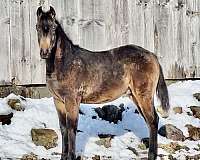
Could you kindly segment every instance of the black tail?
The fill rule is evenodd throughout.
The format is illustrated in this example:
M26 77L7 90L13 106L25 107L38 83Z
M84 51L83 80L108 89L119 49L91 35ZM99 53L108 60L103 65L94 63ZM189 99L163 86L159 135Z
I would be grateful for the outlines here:
M157 95L160 100L162 109L162 113L161 113L164 118L168 117L168 112L170 107L169 102L169 98L168 93L167 86L165 82L163 72L161 66L160 67L160 73L158 82L157 87Z

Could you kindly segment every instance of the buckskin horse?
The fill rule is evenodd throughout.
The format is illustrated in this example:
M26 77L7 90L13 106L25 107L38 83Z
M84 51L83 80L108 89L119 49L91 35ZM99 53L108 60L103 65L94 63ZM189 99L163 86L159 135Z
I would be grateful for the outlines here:
M55 105L57 110L62 137L62 151L61 160L72 160L76 159L75 150L75 143L79 110L80 103L94 103L92 104L108 102L116 99L129 91L130 92L129 96L137 106L148 126L150 134L148 159L153 160L157 158L157 134L159 118L155 110L153 102L155 91L159 99L160 99L164 117L168 115L169 103L168 92L161 67L155 55L149 51L141 47L134 45L127 45L105 51L97 52L90 51L73 44L55 17L56 15L54 8L52 7L46 12L42 10L42 6L37 9L37 22L36 26L38 37L38 41L40 49L40 55L42 59L46 59L46 73L47 85L53 97Z

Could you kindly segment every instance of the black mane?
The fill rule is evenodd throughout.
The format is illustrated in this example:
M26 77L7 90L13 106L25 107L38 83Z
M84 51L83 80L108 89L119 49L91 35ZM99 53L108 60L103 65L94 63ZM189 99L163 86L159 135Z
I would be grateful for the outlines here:
M57 39L59 36L60 38L61 36L65 43L66 42L70 44L70 45L74 45L71 39L69 39L69 38L66 34L63 28L59 22L58 21L58 20L55 21L57 25L56 32Z

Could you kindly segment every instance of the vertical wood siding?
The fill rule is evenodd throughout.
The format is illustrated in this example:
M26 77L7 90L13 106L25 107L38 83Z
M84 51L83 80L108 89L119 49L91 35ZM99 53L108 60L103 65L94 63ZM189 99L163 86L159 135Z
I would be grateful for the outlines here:
M59 20L70 38L76 44L93 51L98 50L104 50L127 44L134 44L139 45L155 53L158 57L163 67L165 77L174 79L179 78L200 78L200 0L55 0L1 0L0 3L0 65L0 84L9 84L14 79L16 84L38 84L45 83L45 61L40 59L35 26L36 22L36 10L41 4L46 11L51 4L55 9Z

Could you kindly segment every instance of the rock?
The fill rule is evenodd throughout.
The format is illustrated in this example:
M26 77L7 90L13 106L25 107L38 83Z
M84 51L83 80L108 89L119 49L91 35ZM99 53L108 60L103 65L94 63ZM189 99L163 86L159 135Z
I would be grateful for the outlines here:
M122 118L122 113L125 109L124 108L124 104L120 104L120 106L118 107L114 105L106 105L101 108L95 108L95 112L99 115L98 116L104 120L111 122L109 123L114 122L116 124L118 121L119 119L121 122Z
M21 103L20 99L9 99L7 103L8 103L9 106L13 109L17 111L24 111L24 108Z
M188 124L184 126L188 128L189 137L187 137L191 140L196 140L194 141L199 140L200 140L200 128L192 126L193 125Z
M127 132L131 132L131 130L129 129L123 129L127 131Z
M31 152L32 153L28 154L23 155L23 157L19 160L38 160L38 156Z
M30 88L30 87L20 86L13 85L11 86L6 86L6 87L2 85L1 87L0 85L0 97L3 98L9 96L11 94L20 95L24 97L31 97L31 94L29 90L31 90L33 88L31 87L31 89Z
M194 150L199 151L200 151L200 144L197 144L197 149L195 146Z
M177 141L183 141L185 140L185 136L184 136L182 131L176 127L171 124L167 124L163 126L158 130L158 132L160 135L172 140Z
M194 115L190 112L186 112L188 116L192 116Z
M98 155L94 155L96 156L92 157L92 160L100 160L100 156Z
M77 133L82 133L84 131L82 131L78 129L77 128Z
M127 149L131 151L137 156L139 156L139 154L136 149L132 147L128 147Z
M51 129L32 129L31 131L32 141L33 141L35 145L39 146L43 146L47 149L53 148L57 146L58 137L55 131Z
M7 125L11 124L11 118L13 117L13 113L11 113L7 115L0 115L0 121L2 124L3 125L7 124Z
M107 148L111 147L111 141L114 137L116 135L104 134L100 134L98 135L99 137L101 139L95 142L97 145L102 145L106 148Z
M158 156L160 159L161 160L165 160L169 157L166 155L162 154L158 154Z
M92 116L92 119L97 119L97 116Z
M200 158L200 154L196 154L198 155L190 156L186 156L186 160L199 160Z
M81 156L79 156L75 159L78 160L83 160L83 157Z
M79 110L79 114L84 115L86 114L80 109Z
M174 107L173 110L175 114L179 114L183 113L182 107Z
M191 112L192 110L193 115L195 118L199 118L200 120L200 106L190 106Z
M135 114L139 114L139 112L136 108L134 112Z
M146 138L142 138L141 141L146 147L147 148L149 148L149 138L148 137Z
M168 160L178 160L176 158L171 155L168 155Z
M158 147L163 149L167 152L171 154L173 154L177 151L183 149L185 149L187 152L189 148L188 147L179 145L177 142L172 142L168 144L159 144Z
M138 146L138 148L142 150L146 150L147 148L145 144L144 143L140 143Z
M192 95L194 96L193 97L197 99L199 102L200 100L200 93L196 93Z

